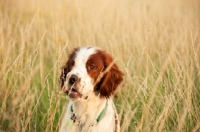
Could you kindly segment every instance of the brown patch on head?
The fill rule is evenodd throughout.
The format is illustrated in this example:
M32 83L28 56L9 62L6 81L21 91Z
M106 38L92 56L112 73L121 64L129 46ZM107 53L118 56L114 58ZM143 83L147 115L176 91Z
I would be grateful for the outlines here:
M76 50L75 48L71 54L70 53L68 59L66 63L62 68L61 74L60 77L60 83L61 89L63 87L66 80L67 73L68 74L71 70L72 68L75 64L74 60L76 56L76 52L80 49L78 48L76 48Z
M109 70L109 71L105 73L101 79L97 84L94 89L95 92L99 92L101 97L109 98L114 92L117 88L120 83L122 82L124 73L121 72L116 64L113 64ZM108 66L113 62L113 58L110 55L103 51L99 50L98 49L97 53L92 55L87 62L86 66L89 74L93 79L94 77L94 82L97 79L101 71L105 71Z
M94 79L94 83L96 81L99 75L103 69L104 68L104 64L101 56L98 52L94 54L90 56L91 57L87 60L86 64L86 68L88 73L90 77Z

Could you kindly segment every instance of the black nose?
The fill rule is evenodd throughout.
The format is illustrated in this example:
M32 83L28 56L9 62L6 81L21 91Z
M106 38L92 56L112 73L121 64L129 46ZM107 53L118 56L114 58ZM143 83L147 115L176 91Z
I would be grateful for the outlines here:
M72 74L70 78L69 79L69 84L73 85L78 79L77 75Z

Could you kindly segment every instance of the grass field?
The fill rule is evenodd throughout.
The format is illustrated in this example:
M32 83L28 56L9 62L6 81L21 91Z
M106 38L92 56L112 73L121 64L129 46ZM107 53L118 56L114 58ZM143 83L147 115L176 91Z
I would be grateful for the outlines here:
M60 72L60 67L65 63L68 54L73 48L83 46L98 46L110 53L117 59L117 63L120 68L125 74L124 82L119 91L118 96L115 100L116 107L121 121L121 132L200 132L200 0L42 0L0 0L0 132L53 132L58 130L64 107L67 103L66 97L59 87L58 80Z

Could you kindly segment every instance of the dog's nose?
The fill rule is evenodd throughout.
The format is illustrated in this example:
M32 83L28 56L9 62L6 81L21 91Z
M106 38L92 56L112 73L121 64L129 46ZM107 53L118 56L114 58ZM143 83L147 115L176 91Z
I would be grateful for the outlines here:
M69 79L69 84L73 85L76 81L77 83L78 77L78 76L74 74L73 73Z

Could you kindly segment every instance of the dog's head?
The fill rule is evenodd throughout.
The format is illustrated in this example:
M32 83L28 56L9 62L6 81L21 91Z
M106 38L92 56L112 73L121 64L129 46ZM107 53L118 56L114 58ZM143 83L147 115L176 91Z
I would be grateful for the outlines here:
M112 57L104 51L101 50L95 47L83 47L81 48L76 48L69 56L68 60L65 65L66 66L63 66L60 78L60 85L61 87L72 101L77 101L81 99L82 98L86 98L93 92L101 97L109 98L114 92L122 81L123 79L123 73L119 70L118 66L114 63Z

